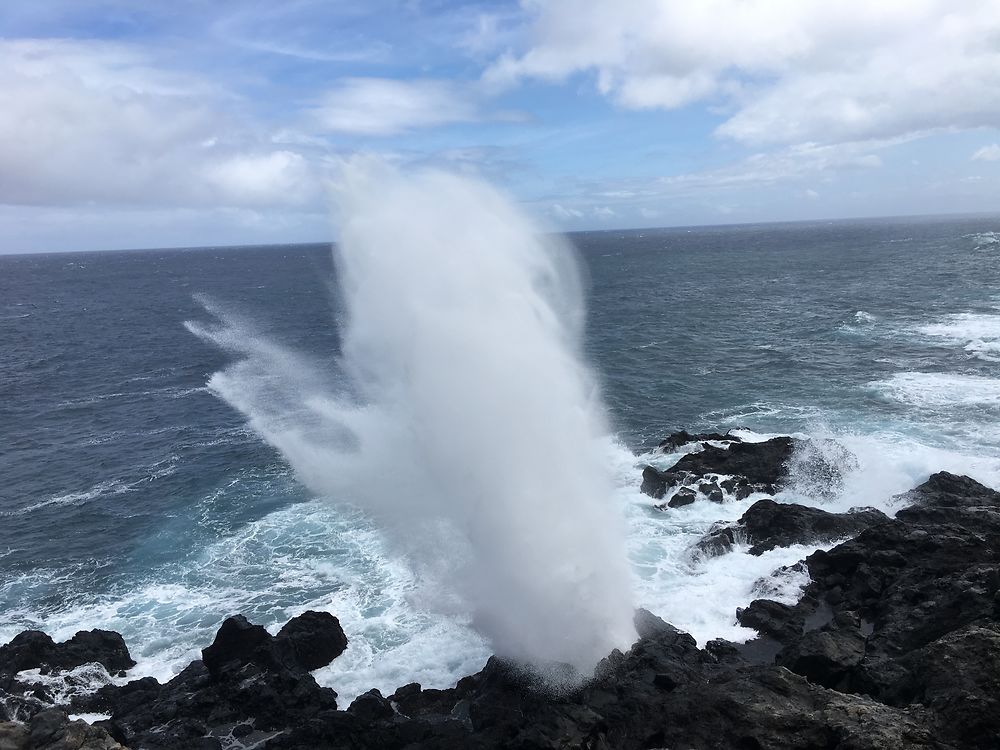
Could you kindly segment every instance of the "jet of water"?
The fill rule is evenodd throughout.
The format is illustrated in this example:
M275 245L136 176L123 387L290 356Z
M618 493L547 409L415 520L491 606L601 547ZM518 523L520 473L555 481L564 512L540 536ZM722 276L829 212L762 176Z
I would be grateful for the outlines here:
M563 662L586 674L614 648L627 648L636 637L622 521L612 501L605 414L598 388L580 353L585 307L573 248L559 238L545 235L502 194L480 181L435 171L404 175L379 162L350 162L338 191L340 241L335 253L342 345L338 365L332 369L259 336L249 325L208 302L220 325L187 324L193 332L237 353L238 361L209 380L210 389L246 415L253 428L282 454L312 491L362 506L384 526L389 541L412 561L427 582L423 604L466 616L502 656L537 667Z

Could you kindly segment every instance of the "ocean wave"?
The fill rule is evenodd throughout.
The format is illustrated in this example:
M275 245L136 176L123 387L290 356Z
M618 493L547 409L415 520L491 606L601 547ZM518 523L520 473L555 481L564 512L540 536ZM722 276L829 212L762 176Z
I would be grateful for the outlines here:
M98 404L108 400L123 399L133 399L154 396L176 399L185 398L197 394L207 394L210 390L205 386L199 387L166 387L140 391L127 391L107 393L83 398L64 401L57 404L61 408L74 408Z
M916 330L924 336L955 346L960 346L972 357L986 361L1000 361L1000 313L977 313L967 312L948 316L936 322L919 326Z
M877 321L876 316L864 310L859 310L854 313L849 322L844 322L838 325L837 330L845 333L852 334L868 333L874 328Z
M887 379L875 381L868 384L870 388L884 397L913 407L935 409L959 406L1000 408L1000 380L983 376L953 373L915 372L898 373Z
M963 238L972 240L975 248L978 249L991 248L1000 244L1000 232L990 231L963 235Z
M125 494L138 490L150 482L170 476L177 471L179 456L172 455L147 467L140 478L129 481L119 478L105 480L85 490L66 493L50 497L15 510L0 512L0 516L13 516L24 515L50 506L83 505L97 499Z

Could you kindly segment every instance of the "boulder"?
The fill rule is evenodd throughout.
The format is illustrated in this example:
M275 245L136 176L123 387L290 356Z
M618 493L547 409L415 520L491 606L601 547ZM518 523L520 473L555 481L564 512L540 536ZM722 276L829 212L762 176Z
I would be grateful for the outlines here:
M289 621L274 638L261 626L253 624L241 615L228 618L223 622L212 644L202 651L202 660L210 674L217 677L227 671L237 670L248 664L255 664L265 669L276 669L294 672L308 672L328 664L346 649L347 639L337 618L328 613L309 611Z
M673 472L685 471L699 478L707 474L724 475L738 475L745 478L747 482L763 491L771 493L775 492L787 473L787 464L792 455L794 443L791 437L778 437L756 443L735 443L725 449L706 444L701 451L684 455L672 468Z
M41 668L69 670L88 663L101 663L110 673L128 669L135 664L121 635L113 631L92 630L78 632L70 639L62 643L55 643L50 636L39 631L25 631L16 636L10 643L0 647L0 672L16 673L23 670Z
M758 555L777 547L833 541L852 536L875 524L890 520L884 513L870 508L854 509L847 513L831 513L818 508L788 503L779 503L769 499L762 499L751 506L735 524L725 525L712 529L695 545L698 550L710 557L730 550L735 543L752 544L748 552Z
M665 453L673 452L686 445L693 443L703 443L708 441L725 442L742 442L740 438L727 432L724 434L716 432L697 433L693 434L689 433L685 430L681 430L672 434L658 444L658 449Z
M311 671L327 665L344 652L348 644L348 640L337 618L328 612L307 611L286 623L275 637L275 641L279 646L286 643L292 655L302 668Z

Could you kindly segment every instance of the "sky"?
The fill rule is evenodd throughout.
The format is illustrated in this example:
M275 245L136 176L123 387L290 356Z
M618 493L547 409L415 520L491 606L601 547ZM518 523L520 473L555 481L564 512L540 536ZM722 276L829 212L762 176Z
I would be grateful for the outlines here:
M0 5L0 252L15 252L325 241L337 237L331 199L345 161L359 154L375 155L407 169L435 167L481 176L511 194L544 226L557 231L896 215L1000 212L1000 0L537 0L477 2L434 0L172 0L168 3L115 0L5 0Z

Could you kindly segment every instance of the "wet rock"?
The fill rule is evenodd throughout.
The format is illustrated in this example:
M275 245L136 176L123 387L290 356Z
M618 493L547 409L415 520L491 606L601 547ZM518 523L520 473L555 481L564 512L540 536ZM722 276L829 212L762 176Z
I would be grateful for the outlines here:
M70 640L56 644L48 634L37 631L25 631L16 636L10 643L0 647L0 672L16 673L23 670L41 668L69 670L88 663L99 663L112 672L131 668L135 664L121 635L113 631L91 630L78 632Z
M717 482L711 481L713 482L703 482L698 485L699 492L706 496L711 502L722 503L724 500L724 495L722 490Z
M202 650L202 661L212 676L221 676L226 670L235 671L250 663L257 663L268 665L273 663L273 656L269 650L273 637L261 626L250 623L243 615L226 618L218 631L212 644Z
M326 612L307 611L286 623L275 637L275 642L279 647L286 643L297 663L303 668L311 671L327 665L344 652L348 644L348 640L337 618Z
M906 513L919 508L935 507L948 508L972 508L977 507L1000 508L1000 493L966 476L957 475L946 472L939 472L932 475L922 484L897 498L910 504L911 507L902 512Z
M811 580L799 602L792 607L758 600L738 614L739 621L781 644L775 661L814 683L848 693L863 694L893 707L924 706L931 712L937 738L956 747L992 748L1000 734L1000 711L997 706L1000 668L1000 532L995 513L1000 494L965 477L939 474L904 497L919 503L828 551L818 551L806 559Z
M716 432L698 433L692 434L684 430L673 433L659 443L658 448L663 452L667 453L675 451L682 447L691 443L703 443L708 441L725 442L742 442L741 438L728 432L724 434Z
M696 543L696 548L710 557L727 551L738 543L748 543L752 545L749 550L750 554L759 555L774 548L808 543L827 542L855 535L867 527L889 520L887 516L875 509L860 509L846 513L832 513L816 508L764 499L753 504L736 523L713 529Z
M683 483L686 478L686 474L669 471L662 471L647 465L643 470L640 491L655 499L662 499L668 490Z
M668 501L666 505L671 508L682 507L694 503L697 497L697 493L693 490L689 488L682 488L675 493Z
M346 710L363 721L370 722L391 718L395 713L390 701L383 697L378 690L372 689L356 698Z

